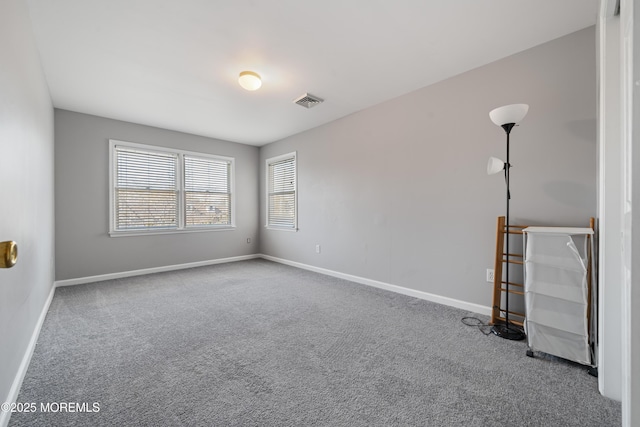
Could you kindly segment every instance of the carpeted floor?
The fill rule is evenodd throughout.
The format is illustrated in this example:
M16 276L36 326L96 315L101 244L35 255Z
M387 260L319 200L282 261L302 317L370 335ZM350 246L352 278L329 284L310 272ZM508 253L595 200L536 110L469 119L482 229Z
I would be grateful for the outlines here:
M57 289L17 402L35 405L35 413L13 413L9 426L459 426L620 426L620 404L598 395L597 379L586 374L584 367L550 357L527 358L525 343L507 341L461 324L461 318L470 313L433 303L262 260L252 260Z

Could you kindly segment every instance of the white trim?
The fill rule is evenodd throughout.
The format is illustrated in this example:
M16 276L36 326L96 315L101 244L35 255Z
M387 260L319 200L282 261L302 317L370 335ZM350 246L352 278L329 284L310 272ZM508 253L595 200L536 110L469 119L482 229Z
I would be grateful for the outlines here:
M288 228L272 226L265 225L265 229L270 230L274 230L292 232L297 232L298 230L298 228Z
M488 316L491 316L491 308L489 307L421 291L403 287L379 281L313 266L293 261L283 259L267 255L261 254L259 256L264 259L275 262L311 271L331 276L374 287L401 294L445 305Z
M203 152L190 151L177 148L166 147L132 142L114 139L109 139L110 144L123 146L134 149L140 149L146 151L159 151L171 154L180 154L197 157L212 158L224 161L232 162L236 159L233 157L225 156Z
M143 275L191 268L218 264L241 261L260 258L259 254L252 254L218 259L201 261L181 264L143 269L120 272L70 279L60 280L55 282L56 287L70 286L90 283L102 281Z
M131 237L151 235L177 234L186 233L218 232L223 231L232 231L237 228L234 226L225 225L223 226L197 227L192 227L181 229L168 229L163 231L162 229L133 231L119 231L109 232L109 237Z
M311 271L378 288L405 295L445 305L488 316L492 315L490 307L438 295L366 278L284 259L263 254L248 255L174 265L143 269L63 280L54 282L56 287L70 286L109 280L177 270L260 258L271 261Z
M615 16L616 0L602 0L598 14L596 47L597 51L598 139L598 260L597 264L598 290L598 322L597 345L598 389L603 396L619 401L622 397L621 390L623 378L621 361L622 355L622 297L621 232L622 168L621 117L620 44L619 17Z
M41 329L47 314L55 292L55 285L52 286L48 296L42 308L41 312L31 336L30 340L23 356L19 367L15 375L12 385L6 398L6 403L16 403L21 387L29 366L32 356L34 352ZM8 424L11 416L11 412L0 411L0 427L6 427Z
M633 130L639 123L640 97L633 83L638 84L640 58L636 56L640 50L640 23L637 18L638 10L634 0L623 0L620 5L621 72L621 115L622 119L621 128L622 156L621 164L622 178L622 195L620 208L622 228L621 238L622 242L622 344L622 427L638 426L640 422L640 410L637 404L640 393L640 365L638 361L640 353L640 341L638 337L640 323L637 310L640 305L639 281L634 273L634 264L637 271L638 251L640 247L638 240L638 211L640 207L640 192L637 186L640 182L638 175L640 163L637 150L638 132Z
M598 390L601 395L607 396L607 384L605 380L609 363L602 343L606 324L604 320L606 313L604 306L606 295L604 290L606 263L605 250L605 239L608 229L605 219L607 212L604 201L605 189L605 158L606 152L604 142L606 134L605 129L605 116L606 110L604 106L605 95L609 92L605 91L606 79L605 81L606 71L605 61L607 52L606 45L606 39L608 0L600 0L596 26L596 51L597 65L596 69L597 95L597 181L597 217L599 234L596 238L598 242L596 267L597 299L597 305L598 309L597 318L596 349L596 363L598 367Z
M114 172L115 160L115 147L118 140L109 140L109 160L108 165L109 169L108 172L109 200L109 216L108 214L109 222L108 229L110 235L115 229L115 219L113 202L114 196L114 182L115 176Z
M230 206L231 212L231 216L230 220L231 222L230 226L235 229L236 225L236 197L237 199L236 190L236 171L235 158L231 158L230 162L230 166L229 175L230 173L229 182L229 190L231 194L231 202Z

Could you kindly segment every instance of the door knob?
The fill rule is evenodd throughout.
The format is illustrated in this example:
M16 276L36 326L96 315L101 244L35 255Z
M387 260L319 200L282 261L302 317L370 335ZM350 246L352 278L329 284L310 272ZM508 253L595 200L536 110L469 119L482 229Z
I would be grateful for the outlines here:
M14 241L5 241L0 243L0 268L11 268L16 264L18 256L18 252L17 243Z

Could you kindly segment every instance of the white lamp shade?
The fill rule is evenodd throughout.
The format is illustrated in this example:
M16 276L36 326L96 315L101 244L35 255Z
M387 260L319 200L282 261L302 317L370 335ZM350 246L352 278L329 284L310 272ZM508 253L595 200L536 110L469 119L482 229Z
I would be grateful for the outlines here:
M262 85L260 76L256 73L251 71L244 71L240 73L238 83L239 81L240 86L249 91L253 91L259 89Z
M506 163L499 159L494 157L490 157L488 162L487 169L487 173L488 175L492 175L500 172L504 170L505 164Z
M518 123L525 117L527 113L529 108L529 104L512 104L496 108L489 113L491 119L494 124L501 126L505 124L514 123Z

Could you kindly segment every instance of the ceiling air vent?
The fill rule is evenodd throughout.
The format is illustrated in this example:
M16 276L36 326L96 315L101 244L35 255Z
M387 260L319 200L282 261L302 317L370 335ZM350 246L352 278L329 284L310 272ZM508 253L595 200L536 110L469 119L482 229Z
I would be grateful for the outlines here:
M294 103L304 107L308 109L313 107L323 102L324 102L324 100L316 96L312 95L308 93L304 94L293 101Z

